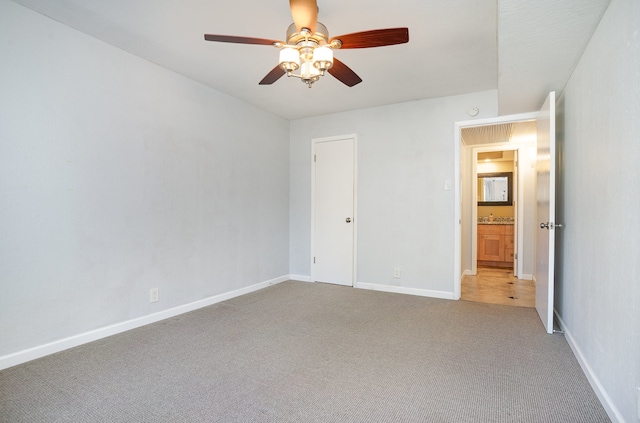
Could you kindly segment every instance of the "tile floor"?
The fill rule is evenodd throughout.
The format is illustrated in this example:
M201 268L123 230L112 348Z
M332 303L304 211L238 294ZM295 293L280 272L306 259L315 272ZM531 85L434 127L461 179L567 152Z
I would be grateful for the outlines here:
M512 269L489 267L478 267L476 276L464 276L462 281L461 294L461 300L525 307L535 307L535 287L533 281L519 279L514 276Z

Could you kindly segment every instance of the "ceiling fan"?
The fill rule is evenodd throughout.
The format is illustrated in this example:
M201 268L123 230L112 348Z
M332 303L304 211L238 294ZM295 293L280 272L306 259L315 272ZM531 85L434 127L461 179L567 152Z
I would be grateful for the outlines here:
M268 73L258 84L263 85L271 85L284 75L298 78L310 87L327 72L349 87L355 86L363 80L344 63L333 57L333 50L344 49L370 48L407 43L409 39L408 28L393 28L365 31L329 38L327 27L317 21L318 9L316 0L289 0L290 8L294 23L288 28L285 41L249 37L207 34L203 35L206 41L261 45L270 45L280 49L280 57L279 64Z

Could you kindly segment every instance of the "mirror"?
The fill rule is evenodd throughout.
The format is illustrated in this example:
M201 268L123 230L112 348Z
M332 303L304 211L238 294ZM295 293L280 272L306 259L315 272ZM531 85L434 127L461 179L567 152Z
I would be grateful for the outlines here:
M488 173L478 174L478 206L512 206L512 172L501 172L499 173Z

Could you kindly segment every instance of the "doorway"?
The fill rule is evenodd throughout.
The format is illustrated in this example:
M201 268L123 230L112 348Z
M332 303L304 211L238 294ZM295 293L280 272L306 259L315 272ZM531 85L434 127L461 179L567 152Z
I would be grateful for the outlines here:
M312 139L312 248L311 277L313 281L353 286L355 280L356 234L356 135Z
M535 296L528 293L533 289L534 243L534 216L533 212L535 181L535 121L536 113L456 123L456 155L461 166L456 171L461 194L457 200L457 217L460 231L456 236L456 251L459 255L458 269L459 283L454 289L457 298L496 303L532 307ZM483 190L477 174L504 174L511 173L512 190L510 199L506 192L499 200L503 203L496 208L483 203ZM485 166L485 156L499 156L504 163L501 168L497 163ZM491 233L486 235L478 231L480 220ZM482 239L489 240L482 248L479 244ZM506 177L502 181L505 188L508 184ZM462 285L463 279L465 283L464 296Z
M474 275L478 266L511 269L514 276L518 274L518 265L517 232L513 229L518 227L517 214L518 202L518 161L519 147L512 145L500 145L496 146L474 148L472 156L473 161L472 174L475 174L477 183L471 191L471 201L475 206L476 212L474 220L478 223L472 229L476 229L475 236L477 241L473 243L474 236L472 232L472 244L475 248L475 259L476 265L471 268Z
M533 281L518 278L518 262L517 237L519 196L518 192L519 162L520 145L512 144L510 139L505 143L487 146L474 147L472 155L472 172L478 182L471 189L471 202L475 205L476 213L473 219L478 223L471 228L476 229L475 238L475 262L471 273L463 276L461 294L461 300L533 308L535 304L535 287Z

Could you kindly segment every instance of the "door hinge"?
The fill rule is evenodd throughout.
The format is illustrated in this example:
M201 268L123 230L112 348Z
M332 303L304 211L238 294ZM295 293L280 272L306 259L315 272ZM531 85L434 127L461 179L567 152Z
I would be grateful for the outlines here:
M314 256L313 258L313 263L315 264L316 263L316 259Z
M518 257L518 254L516 253L514 253L514 257L517 261Z
M316 162L316 156L314 153L314 162Z

